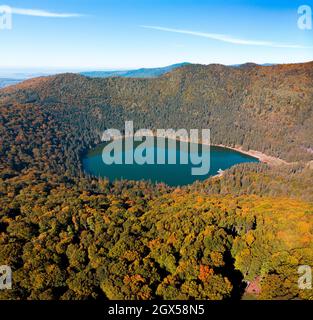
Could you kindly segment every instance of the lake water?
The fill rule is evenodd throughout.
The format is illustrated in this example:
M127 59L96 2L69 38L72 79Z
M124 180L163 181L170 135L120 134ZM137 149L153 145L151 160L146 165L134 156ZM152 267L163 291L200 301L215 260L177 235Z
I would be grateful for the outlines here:
M170 147L167 140L164 148L157 145L155 137L155 144L150 151L154 152L155 160L158 153L164 152L167 160L170 155L176 154L178 164L145 164L141 165L137 164L116 164L108 165L103 162L102 153L105 144L102 144L91 150L83 157L83 167L86 172L93 176L107 178L111 181L123 179L132 180L149 180L153 182L162 182L172 186L187 185L199 180L204 180L211 176L218 174L219 169L223 170L227 169L236 164L252 162L260 162L255 158L230 149L219 147L211 146L210 151L210 170L207 175L200 176L192 175L190 170L194 167L198 167L189 162L188 164L180 164L179 160L184 152L184 148L180 148L180 143L176 141L176 148ZM122 158L125 159L125 155L131 151L133 155L133 150L127 150L122 152ZM140 143L134 142L134 149L140 148ZM199 156L202 152L202 145L199 145ZM190 150L187 155L190 161Z

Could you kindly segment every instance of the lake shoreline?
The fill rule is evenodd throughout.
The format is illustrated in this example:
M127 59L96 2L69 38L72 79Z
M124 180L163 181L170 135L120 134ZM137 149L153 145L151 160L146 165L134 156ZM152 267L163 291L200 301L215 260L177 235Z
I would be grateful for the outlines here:
M233 150L239 152L243 154L248 155L257 159L261 162L267 164L271 166L277 166L290 164L288 162L277 157L270 156L259 151L253 150L245 150L240 146L231 147L221 144L211 144L211 146L214 146L221 147Z
M268 164L270 166L276 166L287 165L290 164L286 161L277 157L271 156L270 156L259 151L253 150L244 150L242 146L238 145L237 145L233 147L222 144L210 144L210 146L216 147L220 147L232 150L249 156L257 159L262 163ZM154 133L151 135L147 132L143 135L146 136L152 136L156 138L165 138L163 137L170 139L185 142L192 143L190 139L189 138L185 139L181 139L176 136L176 135L171 137L170 135L164 136L158 135ZM122 139L133 137L134 136L127 136L123 135ZM199 144L208 145L208 144L201 142L199 142Z

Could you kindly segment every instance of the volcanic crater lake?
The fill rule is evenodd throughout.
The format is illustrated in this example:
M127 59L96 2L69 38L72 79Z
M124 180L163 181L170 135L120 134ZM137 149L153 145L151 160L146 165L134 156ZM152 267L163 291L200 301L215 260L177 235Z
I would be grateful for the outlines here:
M204 175L192 175L192 168L199 167L202 165L195 165L188 160L188 164L181 164L180 161L183 152L189 159L192 154L190 147L191 143L183 142L188 148L187 156L186 153L186 148L182 147L181 142L176 141L176 149L173 144L169 144L169 139L166 139L165 146L159 146L156 140L160 138L154 138L154 146L143 151L144 155L149 152L153 152L155 161L154 164L138 164L134 162L133 164L125 164L125 158L130 151L133 157L136 148L140 150L142 142L134 142L134 148L129 150L123 148L120 155L123 160L123 164L105 164L102 157L104 147L109 143L103 143L88 151L83 158L83 167L85 172L92 176L106 178L111 182L124 179L131 180L148 180L155 183L164 183L170 186L179 186L191 184L198 180L204 180L219 173L219 170L224 170L241 163L259 162L258 159L231 149L211 145L209 154L201 144L198 145L200 151L196 153L203 157L210 156L210 169L208 173ZM163 152L166 157L166 164L156 164L157 154ZM176 156L177 164L168 164L168 160L170 156ZM123 139L123 146L125 146L125 139Z

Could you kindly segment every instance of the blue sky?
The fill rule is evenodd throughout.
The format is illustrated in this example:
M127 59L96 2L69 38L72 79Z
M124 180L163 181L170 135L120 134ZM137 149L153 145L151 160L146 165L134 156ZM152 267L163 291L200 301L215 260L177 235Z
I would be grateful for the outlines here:
M233 64L248 62L269 63L303 62L313 60L313 30L300 30L297 25L298 7L305 4L313 7L313 0L288 1L274 0L249 0L206 0L75 0L26 0L20 1L2 0L0 4L7 5L13 8L13 30L0 30L0 68L57 69L122 69L163 66L184 61L206 64L214 63Z

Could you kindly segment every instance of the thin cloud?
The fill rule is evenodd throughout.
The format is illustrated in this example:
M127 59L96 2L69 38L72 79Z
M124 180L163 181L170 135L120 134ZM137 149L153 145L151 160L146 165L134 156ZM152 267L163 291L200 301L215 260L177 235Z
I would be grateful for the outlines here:
M13 8L12 6L11 10L12 14L20 15L33 16L38 17L57 18L71 18L80 17L84 16L82 14L72 13L57 13L43 10L37 9L31 9L17 8Z
M141 25L142 28L150 29L168 32L184 34L201 37L224 42L238 45L261 46L277 48L284 48L303 49L312 48L295 44L288 44L278 43L267 41L248 40L244 39L237 38L230 36L222 34L211 33L197 32L188 30L168 28L164 27L156 26Z

